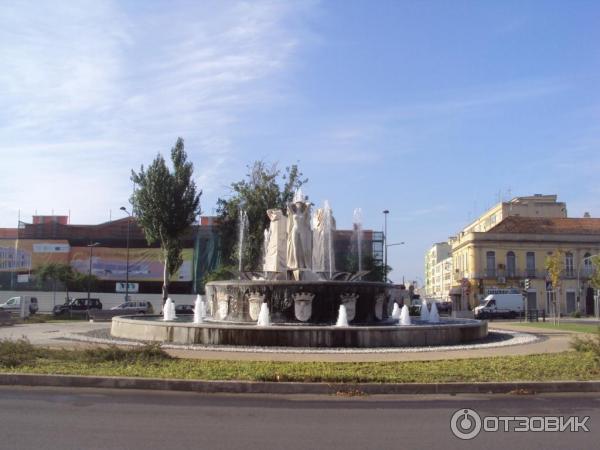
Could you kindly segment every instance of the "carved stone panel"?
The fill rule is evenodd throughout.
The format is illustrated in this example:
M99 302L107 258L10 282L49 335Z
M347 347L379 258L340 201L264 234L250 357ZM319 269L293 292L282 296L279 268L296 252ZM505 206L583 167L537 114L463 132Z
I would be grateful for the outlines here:
M258 292L250 292L248 295L249 310L249 314L252 320L257 321L259 316L261 306L264 301L265 295Z
M345 293L340 295L341 303L345 306L347 315L348 322L354 320L356 312L356 302L359 297L359 294L353 293Z
M296 319L302 322L305 322L309 320L312 314L312 302L315 295L311 293L305 292L300 292L292 295L294 303L294 311Z

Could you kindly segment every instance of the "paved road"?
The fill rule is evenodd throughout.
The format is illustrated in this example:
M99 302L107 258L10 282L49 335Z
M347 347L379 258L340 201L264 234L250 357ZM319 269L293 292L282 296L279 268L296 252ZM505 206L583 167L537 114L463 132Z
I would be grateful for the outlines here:
M427 449L431 448L458 449L480 448L492 449L596 449L600 434L600 395L509 396L403 397L373 397L353 398L208 395L181 393L83 389L0 387L0 448L13 450L24 449L163 449L286 449ZM518 433L514 432L482 433L471 441L461 441L450 434L449 420L454 410L469 407L484 415L566 415L591 416L588 433Z

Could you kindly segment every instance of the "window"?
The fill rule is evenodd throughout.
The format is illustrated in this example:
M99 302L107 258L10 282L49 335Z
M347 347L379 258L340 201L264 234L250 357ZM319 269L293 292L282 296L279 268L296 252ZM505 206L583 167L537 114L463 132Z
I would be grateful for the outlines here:
M486 275L489 279L496 276L496 271L495 252L493 251L488 251L486 254Z
M533 252L527 252L526 257L526 267L527 277L535 277L536 275L535 257L535 253Z
M515 277L516 275L516 257L514 252L513 251L509 251L506 256L506 275L509 277Z
M565 275L568 277L573 277L574 275L574 268L573 253L569 252L565 252Z
M584 256L583 267L583 274L588 277L592 275L593 273L593 267L591 259L591 255L588 251Z

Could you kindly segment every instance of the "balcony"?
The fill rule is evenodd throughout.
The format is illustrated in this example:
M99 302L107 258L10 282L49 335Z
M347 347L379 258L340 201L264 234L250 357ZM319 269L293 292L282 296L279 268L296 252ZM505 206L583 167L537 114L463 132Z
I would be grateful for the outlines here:
M546 279L546 271L526 270L514 270L498 269L496 270L486 270L482 272L479 272L472 274L473 278L486 279L506 278L507 279L522 279L529 278Z

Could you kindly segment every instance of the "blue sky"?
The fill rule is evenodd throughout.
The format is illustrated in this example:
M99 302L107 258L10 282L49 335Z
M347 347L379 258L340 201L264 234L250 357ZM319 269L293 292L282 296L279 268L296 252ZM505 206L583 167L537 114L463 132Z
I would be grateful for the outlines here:
M167 2L94 0L65 2L3 1L0 5L0 193L0 226L15 226L19 210L26 221L32 214L71 213L72 223L96 223L117 217L131 190L130 170L149 163L159 151L166 155L178 136L182 136L195 167L204 212L211 215L217 198L228 194L228 183L240 179L251 162L259 158L284 166L297 161L310 181L304 190L317 205L329 199L340 227L351 226L353 208L362 207L365 228L383 229L382 209L389 209L389 242L406 241L406 245L389 249L394 279L422 277L424 252L432 242L443 241L500 198L537 193L558 193L572 216L600 215L600 3L593 1L455 1L451 2L367 1Z

